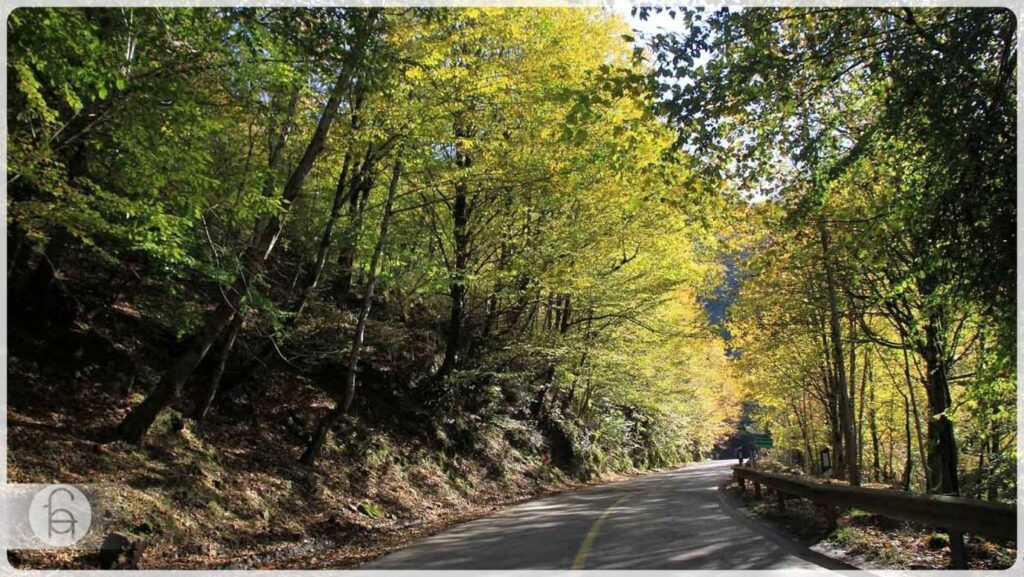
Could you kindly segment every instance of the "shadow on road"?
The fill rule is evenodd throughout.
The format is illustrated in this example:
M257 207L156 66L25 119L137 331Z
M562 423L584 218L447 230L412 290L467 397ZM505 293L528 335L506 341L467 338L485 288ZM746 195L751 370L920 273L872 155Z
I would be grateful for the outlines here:
M855 569L849 566L809 550L734 510L717 490L729 478L731 461L717 461L693 465L682 469L533 501L490 517L479 519L428 538L362 567L366 569L565 569L574 568L591 569L783 569L804 568Z

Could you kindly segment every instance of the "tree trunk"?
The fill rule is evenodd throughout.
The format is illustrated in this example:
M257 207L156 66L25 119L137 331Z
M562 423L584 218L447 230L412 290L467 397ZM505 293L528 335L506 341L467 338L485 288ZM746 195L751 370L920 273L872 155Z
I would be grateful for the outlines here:
M920 352L925 361L927 372L926 381L930 414L927 430L928 440L928 462L930 473L928 492L945 495L959 495L959 484L957 466L957 451L952 421L945 414L951 404L947 375L948 366L939 339L939 327L941 322L937 315L931 315L925 329L925 344Z
M902 479L902 486L904 491L909 491L911 484L911 478L913 466L913 455L911 433L910 414L910 402L907 396L904 395L905 413L905 417L906 453L906 459Z
M346 306L353 282L355 269L355 260L361 232L365 207L374 184L375 176L373 170L375 162L374 145L368 146L363 159L357 166L353 179L352 189L348 197L348 207L347 216L349 224L342 238L341 246L337 262L339 270L335 288L335 297L340 306Z
M924 487L929 486L931 474L927 458L927 453L922 431L920 418L914 385L911 375L909 357L906 349L903 350L904 368L904 377L908 390L910 405L913 414L917 443L924 476Z
M573 378L571 388L569 394L563 399L562 410L563 415L567 414L575 397L577 386L583 373L586 368L589 357L590 347L593 311L591 309L587 322L586 328L583 336L582 351L576 373ZM590 399L585 398L584 403ZM583 408L584 404L579 405ZM589 394L589 386L587 391Z
M206 417L219 388L219 385L238 334L243 322L242 314L236 314L225 338L213 372L205 387L201 388L197 396L193 412L193 419L199 423Z
M458 175L455 185L455 198L452 206L453 226L453 259L449 289L451 300L444 358L437 374L434 379L434 384L440 384L446 376L453 371L458 362L463 339L463 329L465 317L467 286L467 272L469 244L468 225L469 216L467 171L472 165L472 158L457 141L471 136L472 131L461 118L455 122L456 150L456 164Z
M826 400L825 408L828 427L828 435L832 458L832 469L830 474L841 479L844 475L844 471L840 464L842 456L842 436L839 413L838 398L834 381L834 371L831 364L831 356L828 351L828 340L823 331L821 335L823 345L822 376L825 382L824 388Z
M195 335L187 348L163 374L155 389L138 405L132 409L120 423L116 431L117 437L132 444L140 444L149 428L163 410L167 408L179 395L182 385L203 359L218 336L235 315L233 302L229 301L221 304L207 320L200 332Z
M367 322L371 308L377 280L377 272L386 241L393 210L393 203L397 190L401 172L401 161L396 159L381 222L379 234L371 262L361 308L358 315L357 324L348 358L343 399L321 420L301 459L303 463L309 466L313 465L332 426L350 410L355 394L357 369L361 356Z
M994 472L994 467L996 460L1002 458L1000 446L1000 435L998 429L997 423L994 418L999 409L996 407L991 424L988 442L989 446L989 459L988 470L989 480ZM997 500L998 496L998 488L997 483L989 482L986 494L986 498L991 501Z
M531 418L535 421L541 421L547 417L547 403L548 395L556 373L555 365L551 365L543 372L542 383L535 396L534 400L531 404L529 409Z
M545 306L545 315L544 330L549 332L552 327L554 315L554 294L549 294Z
M860 449L861 441L859 433L859 422L856 417L858 408L857 401L858 396L857 389L857 374L856 370L857 360L857 352L855 327L852 315L848 315L848 320L849 332L846 341L849 345L849 373L847 383L849 389L848 394L852 426L856 443L856 449L858 471L860 468Z
M571 325L571 296L567 294L563 296L563 306L560 321L559 332L565 334Z
M890 419L887 425L887 448L886 471L885 475L887 480L891 481L895 479L894 459L895 455L895 436ZM890 398L889 408L891 416L893 413L893 406L894 404Z
M825 322L819 318L819 336L822 348L821 374L824 381L823 398L824 406L828 427L828 437L831 451L832 467L830 474L836 478L843 479L845 472L842 463L842 433L840 423L838 400L836 390L834 369Z
M860 486L860 476L857 464L857 446L853 426L852 409L846 383L840 319L833 268L831 260L829 233L825 224L820 223L820 236L826 280L826 285L830 315L831 340L833 349L833 359L836 365L836 389L840 395L838 399L840 420L845 446L845 458L849 484L853 486Z
M940 311L931 310L927 316L927 322L924 327L925 341L918 353L924 358L926 367L926 387L930 412L927 430L928 434L928 464L930 472L927 493L934 494L958 496L960 492L958 473L958 457L952 421L945 414L951 404L947 371L951 368L946 356L944 344L940 335L946 316ZM966 569L964 536L962 532L949 530L951 561L952 568ZM934 294L930 291L922 291L926 294Z
M880 462L880 442L878 432L875 402L875 385L872 383L869 396L869 402L871 406L869 410L869 425L872 447L872 471L875 482L882 482Z
M354 184L348 183L348 172L351 162L351 153L347 152L343 160L343 167L338 180L330 214L322 232L317 254L313 267L310 271L299 299L293 308L295 313L291 319L296 319L301 315L318 285L323 273L333 239L335 227L346 200L357 194ZM291 320L292 325L296 320Z
M801 434L802 445L806 454L805 460L805 464L802 468L805 473L814 473L814 456L811 444L808 419L804 414L807 411L802 411L795 405L794 412L797 419ZM806 397L803 396L801 406L806 407Z
M838 398L835 392L834 385L832 385L833 379L828 378L830 388L829 393L828 419L829 423L829 436L832 454L832 469L831 474L837 478L843 479L845 473L840 461L842 459L843 441L839 412Z
M864 435L864 419L866 399L870 369L870 355L865 351L863 369L861 373L861 383L859 391L859 402L857 408L857 423L856 427L857 435L857 442L858 468L863 471Z
M968 496L978 499L984 498L983 493L983 488L982 479L984 479L986 475L986 454L988 446L988 442L982 441L979 448L978 461L975 474L977 480L974 485Z
M586 423L590 412L590 408L592 393L594 388L591 376L588 373L584 389L584 393L581 399L579 406L578 416Z

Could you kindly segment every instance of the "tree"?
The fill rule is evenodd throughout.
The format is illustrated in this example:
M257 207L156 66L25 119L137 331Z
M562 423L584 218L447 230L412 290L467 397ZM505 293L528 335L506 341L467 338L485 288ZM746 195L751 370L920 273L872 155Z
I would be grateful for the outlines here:
M1013 105L1008 83L1015 70L1016 42L1008 32L1013 18L1003 10L906 9L895 10L767 9L705 13L700 10L682 11L680 19L693 26L682 36L658 34L649 39L657 50L655 75L668 97L663 110L680 128L679 144L698 151L708 170L728 177L754 197L765 197L788 209L783 226L798 229L818 221L828 235L842 239L831 251L842 270L843 283L829 282L837 292L842 285L848 308L874 345L910 348L921 361L928 401L928 490L952 495L959 492L957 450L951 419L950 376L973 342L967 330L978 313L996 320L1014 309L991 288L980 289L972 279L985 278L973 248L987 245L1001 264L995 285L1010 286L1011 257L999 248L1011 240L1014 176L1005 161L1014 154L1009 139L993 136L1014 123L1005 114ZM835 305L830 306L834 363L843 364ZM898 341L882 338L875 321L892 322ZM993 177L981 185L974 177L984 170ZM680 66L700 58L708 61L689 70ZM987 205L990 198L1003 198L1002 209ZM845 435L848 462L853 437ZM995 117L1004 118L1000 129L989 123ZM984 194L964 195L982 186ZM955 138L946 127L958 125ZM840 400L840 413L849 406Z
M282 229L281 214L270 214L261 220L253 236L253 241L242 260L242 273L227 291L225 297L192 340L189 346L171 365L161 377L155 389L125 417L118 427L118 435L125 440L139 444L157 416L179 396L183 384L203 359L217 338L235 315L248 283L260 274L277 241ZM302 192L306 179L323 150L338 110L342 94L347 88L354 68L364 56L366 43L372 36L377 16L374 11L364 17L356 17L354 21L353 46L329 92L314 133L283 188L280 203L284 209L296 201Z

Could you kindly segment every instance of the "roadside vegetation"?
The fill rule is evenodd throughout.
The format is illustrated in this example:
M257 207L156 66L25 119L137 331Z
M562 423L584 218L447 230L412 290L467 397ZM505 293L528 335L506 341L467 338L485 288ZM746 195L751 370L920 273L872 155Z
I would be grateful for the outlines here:
M639 83L646 69L620 17L591 10L139 9L20 9L10 16L8 224L10 481L83 481L113 487L109 529L148 542L145 567L198 567L317 538L349 543L359 524L457 518L543 490L623 472L668 466L708 456L735 418L739 389L727 364L723 336L706 320L700 299L721 277L715 229L724 201L675 145L675 132L653 113L654 93ZM46 564L53 557L25 552L17 560Z
M731 184L751 202L736 206L746 220L728 240L735 248L740 280L726 318L736 365L744 387L746 432L773 440L772 457L789 468L857 486L870 485L1016 504L1017 485L1016 260L1017 149L1016 144L1017 20L1007 9L903 9L806 8L721 10L637 10L639 16L654 20L668 15L681 31L650 31L664 113L678 129L684 148L700 161L705 173ZM929 564L900 558L900 550L917 551L906 538L884 547L875 537L901 534L898 528L873 534L854 519L831 539L851 549L877 553L881 566ZM981 556L1008 567L1015 544L1001 554Z
M777 447L791 450L807 471L820 471L820 448L829 447L836 476L856 485L864 481L897 483L909 490L1010 501L1016 498L1015 260L1016 256L1016 21L1009 9L869 9L692 10L680 14L688 34L655 35L661 77L671 95L667 104L693 153L730 182L739 182L753 202L745 209L746 234L737 237L745 275L729 323L756 426L771 433ZM704 60L690 69L680 64Z

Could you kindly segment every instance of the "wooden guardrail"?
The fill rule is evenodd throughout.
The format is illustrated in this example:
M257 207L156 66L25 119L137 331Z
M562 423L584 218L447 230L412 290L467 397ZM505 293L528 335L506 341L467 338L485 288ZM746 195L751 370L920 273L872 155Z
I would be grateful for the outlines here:
M770 473L737 465L732 469L742 491L746 481L752 481L756 495L761 497L761 484L775 491L780 509L784 509L787 496L806 498L821 507L830 525L835 526L839 507L852 507L887 517L920 523L928 526L944 528L949 534L953 568L967 568L963 532L1005 539L1016 539L1016 506L959 497L914 494L900 491L824 484L789 475Z
M867 488L815 482L790 475L776 474L734 465L733 472L743 489L745 480L755 483L755 491L760 493L760 484L772 489L778 494L782 508L786 496L802 497L826 508L826 514L835 514L827 510L836 507L852 507L884 516L923 524L928 526L1004 539L1016 539L1016 506L960 497L914 494L896 490Z

